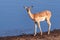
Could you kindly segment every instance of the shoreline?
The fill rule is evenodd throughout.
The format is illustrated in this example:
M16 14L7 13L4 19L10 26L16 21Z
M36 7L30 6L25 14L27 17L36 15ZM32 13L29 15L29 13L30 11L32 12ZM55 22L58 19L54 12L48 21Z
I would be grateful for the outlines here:
M43 32L43 35L41 37L40 32L39 34L38 32L36 36L33 36L33 34L26 34L15 36L10 36L4 37L0 37L0 40L60 40L60 29L56 29L52 31L51 32L49 36L47 33L48 32Z

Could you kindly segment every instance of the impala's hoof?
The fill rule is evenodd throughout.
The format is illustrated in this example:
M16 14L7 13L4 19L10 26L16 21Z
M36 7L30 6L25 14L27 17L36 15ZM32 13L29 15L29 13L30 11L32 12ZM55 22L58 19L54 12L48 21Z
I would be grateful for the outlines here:
M51 32L48 32L48 36L50 33Z
M42 37L42 33L41 31L41 35Z
M41 35L42 37L42 34Z
M36 36L36 34L33 35Z

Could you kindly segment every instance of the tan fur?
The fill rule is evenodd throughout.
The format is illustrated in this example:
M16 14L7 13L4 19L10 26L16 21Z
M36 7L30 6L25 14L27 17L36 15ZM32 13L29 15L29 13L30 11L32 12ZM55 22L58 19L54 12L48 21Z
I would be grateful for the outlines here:
M46 20L48 24L49 28L48 30L48 34L50 34L50 28L51 24L50 20L51 16L51 12L47 10L40 12L33 14L31 12L29 7L26 7L26 9L30 18L35 22L35 25L37 23L39 28L41 32L41 36L42 35L42 31L40 26L40 22L43 21L45 21ZM35 32L34 37L36 34L36 29L35 27Z
M43 20L42 19L43 16L45 20L50 19L51 15L51 12L47 10L45 11L40 12L33 14L32 14L34 18L33 19L35 22Z

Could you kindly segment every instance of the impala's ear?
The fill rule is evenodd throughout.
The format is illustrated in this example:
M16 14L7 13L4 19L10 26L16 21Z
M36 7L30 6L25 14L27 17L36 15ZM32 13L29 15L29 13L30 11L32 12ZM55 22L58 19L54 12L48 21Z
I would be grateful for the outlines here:
M33 8L33 6L30 6L30 8Z
M28 7L24 6L25 9L28 9L26 8Z
M35 6L30 6L33 8Z

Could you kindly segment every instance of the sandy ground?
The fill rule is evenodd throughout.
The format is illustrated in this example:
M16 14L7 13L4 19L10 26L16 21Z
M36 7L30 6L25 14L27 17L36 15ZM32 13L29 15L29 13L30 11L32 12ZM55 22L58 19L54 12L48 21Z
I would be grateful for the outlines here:
M0 40L60 40L60 28L59 30L55 30L51 31L51 34L49 35L47 35L47 32L43 32L43 35L41 37L40 32L39 34L38 32L36 36L33 36L33 34L24 34L19 36L15 36L5 37L0 37Z

